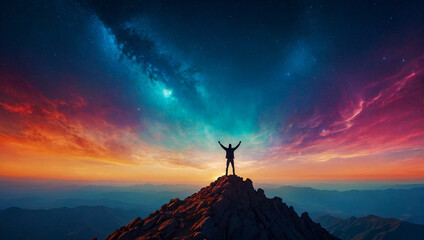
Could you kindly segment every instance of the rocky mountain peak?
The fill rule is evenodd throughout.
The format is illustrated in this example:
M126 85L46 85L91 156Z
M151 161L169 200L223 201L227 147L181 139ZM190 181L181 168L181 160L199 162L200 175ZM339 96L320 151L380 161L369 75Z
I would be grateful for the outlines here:
M109 236L106 240L159 239L172 239L176 240L189 239L208 239L212 240L219 239L337 239L318 224L314 223L305 212L299 217L292 207L288 207L279 197L268 199L261 188L255 190L250 179L244 180L240 177L232 175L221 177L196 193L183 200L173 199L158 210L154 212L144 219L137 218L127 225L117 230Z

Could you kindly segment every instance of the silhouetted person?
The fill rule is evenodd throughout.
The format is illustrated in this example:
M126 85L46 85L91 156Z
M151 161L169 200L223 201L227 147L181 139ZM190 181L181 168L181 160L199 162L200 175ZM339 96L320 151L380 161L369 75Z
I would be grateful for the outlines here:
M231 163L233 170L233 175L235 175L234 160L234 151L240 146L241 142L241 140L238 145L234 148L230 147L232 146L230 143L228 148L227 148L220 143L220 141L218 141L218 142L222 148L226 151L226 156L227 160L226 167L226 176L228 173L228 169L229 163Z

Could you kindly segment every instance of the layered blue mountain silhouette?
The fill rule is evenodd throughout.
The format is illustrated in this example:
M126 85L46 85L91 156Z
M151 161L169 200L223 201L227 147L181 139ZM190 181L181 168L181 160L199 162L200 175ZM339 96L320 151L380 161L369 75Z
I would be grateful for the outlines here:
M183 199L195 192L198 187L183 185L157 185L145 184L130 186L81 186L73 185L47 186L23 185L0 182L0 210L0 227L0 235L11 240L18 240L61 239L65 240L78 239L90 239L96 235L99 239L103 239L119 227L126 224L136 217L144 218L170 200L176 197ZM298 187L288 186L278 187L266 186L265 191L266 195L271 198L277 195L299 212L307 211L309 216L313 219L326 214L341 218L348 218L352 216L366 216L371 214L387 218L397 218L403 221L421 224L423 220L424 209L422 205L424 188L418 185L406 185L398 189L337 191L319 190L307 187ZM376 236L395 236L384 232L396 233L403 229L405 224L399 224L400 228L374 221L375 224L366 225L359 233L370 230ZM341 224L331 227L320 220L323 226L328 227L331 232L339 226L348 230L348 225ZM346 237L335 232L336 236ZM9 208L16 205L21 208ZM354 230L352 236L357 236Z
M377 240L393 239L412 240L420 240L424 239L424 225L420 225L406 222L391 218L382 218L372 215L360 218L352 217L345 219L343 219L327 215L317 218L316 221L318 222L331 233L342 239L346 239L358 240L362 239Z
M137 214L143 215L146 213L118 209L114 209L103 207L85 206L87 207L67 208L61 208L45 210L30 210L13 207L0 211L0 239L11 240L74 240L89 239L96 235L100 239L104 239L110 232L128 222Z

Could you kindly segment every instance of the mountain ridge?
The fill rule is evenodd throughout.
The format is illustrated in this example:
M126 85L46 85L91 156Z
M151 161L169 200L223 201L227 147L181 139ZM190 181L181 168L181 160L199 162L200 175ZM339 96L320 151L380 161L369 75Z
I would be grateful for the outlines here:
M361 239L379 240L390 239L417 240L424 239L424 225L422 225L405 222L395 218L382 218L374 215L370 215L358 218L352 217L345 219L344 219L327 215L316 218L316 220L331 233L342 239L360 240Z
M215 240L222 239L322 239L336 240L337 238L329 233L318 224L313 222L306 212L299 217L292 207L288 207L278 196L271 199L266 197L263 190L259 188L255 190L250 179L244 180L240 177L231 175L221 177L207 186L183 200L175 198L144 219L137 218L127 225L118 229L106 238L107 240L156 239L172 239L176 240L201 239Z

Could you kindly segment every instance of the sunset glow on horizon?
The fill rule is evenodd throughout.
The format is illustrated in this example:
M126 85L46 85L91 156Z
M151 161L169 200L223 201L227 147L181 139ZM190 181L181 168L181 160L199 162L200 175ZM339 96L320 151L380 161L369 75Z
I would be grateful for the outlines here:
M207 31L195 18L171 11L168 18L169 8L146 8L143 16L132 13L112 19L104 17L102 6L77 4L65 0L61 10L47 11L24 19L18 18L15 26L10 19L1 25L10 34L2 40L0 80L0 178L45 178L94 181L99 180L189 183L207 182L225 173L225 153L218 144L219 139L224 145L242 143L235 153L236 174L263 182L276 182L284 180L393 180L424 179L424 58L421 34L414 19L401 15L394 17L396 24L378 22L370 26L357 17L355 11L345 10L332 17L359 23L348 30L340 30L339 21L330 24L326 18L332 11L328 9L310 13L316 22L312 31L309 22L300 22L300 30L280 29L280 25L260 13L249 17L233 12L231 17L208 23ZM386 17L386 12L377 14L373 12L364 17L370 19ZM19 30L28 26L38 29L23 36ZM195 5L196 13L206 18L203 8ZM295 15L290 5L279 10ZM58 23L50 26L41 24L51 18ZM288 21L284 16L269 10L278 19ZM68 12L57 20L58 11ZM367 36L361 31L377 31ZM350 20L343 19L343 13L351 16ZM250 17L263 25L249 22Z

